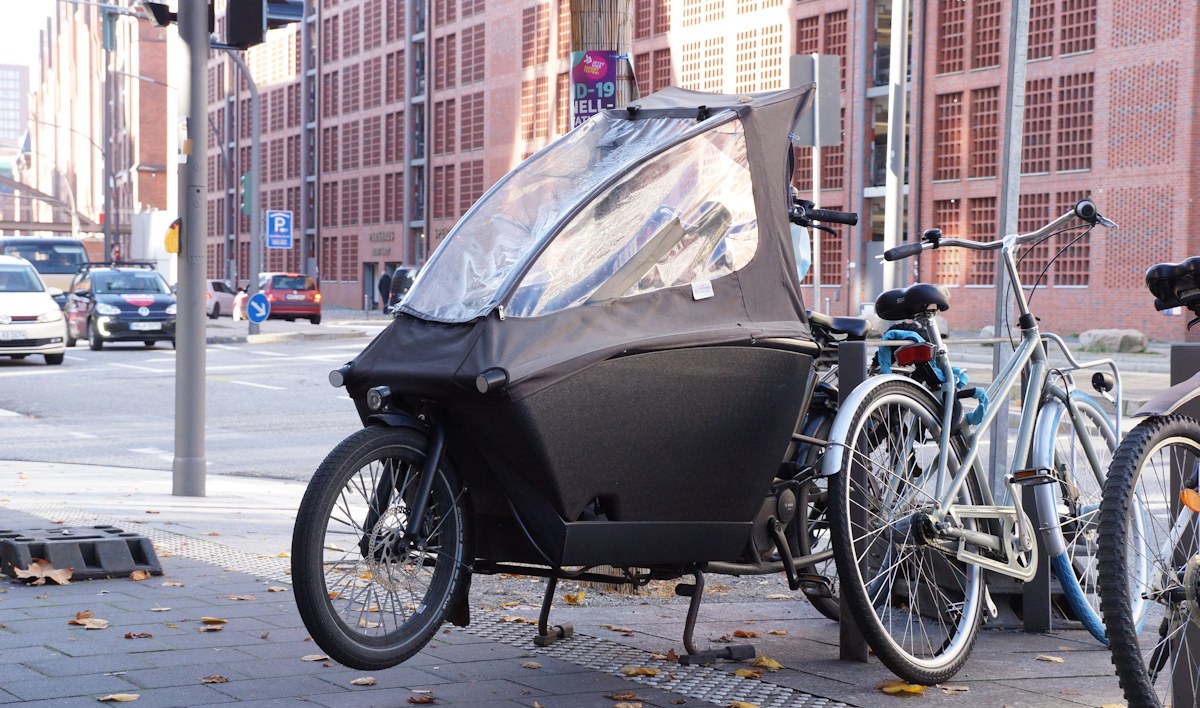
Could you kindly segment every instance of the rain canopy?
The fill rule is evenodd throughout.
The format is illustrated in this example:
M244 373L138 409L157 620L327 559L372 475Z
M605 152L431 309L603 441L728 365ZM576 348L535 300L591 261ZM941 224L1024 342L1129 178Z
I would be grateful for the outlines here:
M748 341L763 337L808 337L788 220L791 127L811 97L812 85L776 92L739 95L708 94L669 87L626 108L604 111L526 160L491 188L454 227L426 265L399 307L400 317L356 359L349 381L352 394L379 383L426 391L450 383L468 390L481 370L500 367L509 373L508 396L526 395L588 364L624 351Z

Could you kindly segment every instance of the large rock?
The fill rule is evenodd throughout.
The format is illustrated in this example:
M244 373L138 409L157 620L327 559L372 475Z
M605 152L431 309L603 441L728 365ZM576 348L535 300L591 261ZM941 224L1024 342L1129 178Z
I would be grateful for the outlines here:
M1085 350L1093 352L1123 353L1144 352L1147 348L1147 336L1140 331L1129 329L1097 329L1086 331L1080 334L1080 344Z

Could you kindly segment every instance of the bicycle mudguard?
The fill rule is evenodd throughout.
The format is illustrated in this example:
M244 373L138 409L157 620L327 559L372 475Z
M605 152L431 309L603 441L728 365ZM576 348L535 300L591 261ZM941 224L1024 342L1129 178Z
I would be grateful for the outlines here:
M430 433L430 426L423 420L407 413L393 412L387 412L385 413L376 413L368 416L365 422L366 426L375 425L380 425L390 427L408 428L423 433Z
M1200 397L1200 372L1189 379L1157 394L1144 404L1134 413L1132 417L1144 417L1166 415L1173 413L1182 406Z
M869 393L879 386L891 381L900 380L912 382L911 378L898 374L883 374L870 377L853 389L840 405L831 428L828 439L829 443L823 456L819 476L826 477L836 475L842 467L845 447L845 440L850 431L850 424L858 408Z

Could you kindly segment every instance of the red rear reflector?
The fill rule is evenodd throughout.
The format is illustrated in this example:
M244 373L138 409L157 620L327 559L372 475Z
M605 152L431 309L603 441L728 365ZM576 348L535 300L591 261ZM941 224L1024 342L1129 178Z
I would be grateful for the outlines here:
M902 366L908 366L917 363L924 363L933 360L933 345L928 343L921 343L919 344L914 344L899 348L895 353L895 357L898 364Z

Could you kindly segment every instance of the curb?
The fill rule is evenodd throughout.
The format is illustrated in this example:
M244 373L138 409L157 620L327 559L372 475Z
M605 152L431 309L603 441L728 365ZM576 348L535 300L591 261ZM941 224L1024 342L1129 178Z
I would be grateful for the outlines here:
M299 340L304 341L355 339L369 337L370 333L359 330L346 330L333 332L290 332L231 335L211 335L206 338L207 345L240 343L261 344L280 343Z

